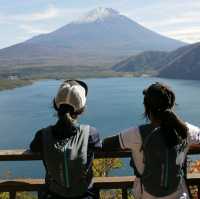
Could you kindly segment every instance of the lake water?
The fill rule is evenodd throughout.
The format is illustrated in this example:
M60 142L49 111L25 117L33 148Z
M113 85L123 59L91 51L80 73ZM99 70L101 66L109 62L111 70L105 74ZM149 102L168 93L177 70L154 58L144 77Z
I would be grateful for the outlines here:
M142 93L143 89L152 83L158 81L163 82L172 87L176 94L177 104L176 110L184 119L196 125L200 125L200 81L178 80L151 78L108 78L104 79L89 79L85 80L89 87L89 92L86 111L81 119L81 122L90 124L98 129L102 138L134 125L138 125L144 123L143 112ZM47 80L43 81L39 81L29 86L0 92L0 124L1 128L0 135L0 149L13 149L28 148L29 145L37 129L44 127L56 121L55 113L52 107L52 100L56 92L61 81L53 80ZM31 162L27 161L27 162L0 162L0 176L9 175L8 171L11 171L12 175L20 177L24 176L29 177L41 177L44 173L42 165L40 161L35 161ZM129 175L131 171L127 166L118 171L118 174L124 174ZM128 164L126 160L124 164Z

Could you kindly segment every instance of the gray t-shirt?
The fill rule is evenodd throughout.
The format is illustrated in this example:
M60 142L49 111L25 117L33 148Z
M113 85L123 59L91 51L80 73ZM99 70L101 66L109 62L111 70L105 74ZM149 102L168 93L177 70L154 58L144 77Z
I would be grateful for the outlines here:
M132 156L136 167L139 173L143 173L144 169L143 156L143 151L141 151L142 139L139 131L139 127L132 127L130 128L125 130L119 133L119 138L120 144L122 149L130 149L132 152ZM180 154L177 158L177 164L182 164L191 144L199 144L200 142L200 128L191 124L187 123L186 124L189 130L189 134L187 139L188 143L188 145L185 149L183 153ZM145 191L144 187L141 188L140 178L136 178L136 180L134 184L134 190L133 188L134 194L136 199L154 199L158 198L151 195ZM178 199L185 193L187 193L187 188L186 188L184 180L182 180L179 186L177 191L169 196L165 197L158 197L161 199Z

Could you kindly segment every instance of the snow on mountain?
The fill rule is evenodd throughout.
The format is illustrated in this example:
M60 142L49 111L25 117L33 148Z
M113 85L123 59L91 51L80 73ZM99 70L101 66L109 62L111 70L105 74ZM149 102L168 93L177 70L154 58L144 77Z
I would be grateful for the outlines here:
M75 24L89 23L93 22L98 21L103 21L108 18L111 17L117 16L120 15L117 11L111 8L107 8L99 7L97 8L92 10L87 13L79 18L75 21L72 22Z

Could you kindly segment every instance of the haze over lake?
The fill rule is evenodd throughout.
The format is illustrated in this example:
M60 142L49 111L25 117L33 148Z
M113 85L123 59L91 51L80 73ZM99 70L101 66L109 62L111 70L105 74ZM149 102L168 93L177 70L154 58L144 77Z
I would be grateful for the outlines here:
M176 111L187 121L200 126L200 105L199 101L200 97L200 81L181 80L177 80L153 78L108 78L106 79L89 79L85 80L89 87L89 92L86 111L81 119L81 122L88 123L97 128L98 128L102 138L128 127L141 124L145 122L143 115L143 99L142 92L144 88L157 81L163 82L169 85L176 92L177 104ZM3 149L29 148L28 147L37 129L44 127L55 122L56 118L52 105L52 100L61 82L56 80L46 80L44 81L38 81L32 85L12 90L8 90L0 92L0 123L1 127L0 136L0 148ZM40 162L16 162L15 165L10 162L0 162L0 176L4 175L5 171L11 170L13 176L39 177L44 173ZM122 172L128 175L128 171L122 169Z

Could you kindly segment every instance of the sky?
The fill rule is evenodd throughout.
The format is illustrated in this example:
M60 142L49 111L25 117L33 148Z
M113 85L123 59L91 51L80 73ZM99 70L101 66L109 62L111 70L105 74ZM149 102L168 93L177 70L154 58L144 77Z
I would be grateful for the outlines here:
M77 19L89 11L98 7L112 8L142 25L150 29L166 36L190 43L200 42L200 0L0 0L0 49L22 42L35 36L53 31Z

